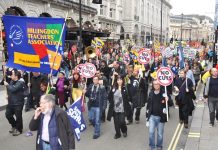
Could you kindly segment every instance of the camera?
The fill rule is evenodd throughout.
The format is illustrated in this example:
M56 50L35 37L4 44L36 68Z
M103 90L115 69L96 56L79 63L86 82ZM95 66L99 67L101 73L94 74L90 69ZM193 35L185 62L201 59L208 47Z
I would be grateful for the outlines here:
M90 102L94 102L95 100L94 96L93 98L92 96L90 99Z

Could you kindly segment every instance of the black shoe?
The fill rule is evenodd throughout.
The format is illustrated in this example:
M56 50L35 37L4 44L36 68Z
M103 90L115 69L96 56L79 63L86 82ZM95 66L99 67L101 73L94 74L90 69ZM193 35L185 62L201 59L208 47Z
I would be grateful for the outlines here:
M210 123L209 125L210 129L212 127L214 127L214 123Z
M16 129L15 129L13 133L12 134L13 136L17 136L23 133L21 132Z
M184 126L187 130L188 127L188 124L185 123Z
M100 135L95 135L94 134L93 139L96 139L100 137Z
M127 137L127 132L125 132L124 134L123 132L123 137Z
M15 128L13 126L10 131L8 132L12 134L14 132Z
M117 139L121 137L121 135L116 135L115 134L114 139Z
M129 121L125 124L128 125L129 125L133 123L132 121Z

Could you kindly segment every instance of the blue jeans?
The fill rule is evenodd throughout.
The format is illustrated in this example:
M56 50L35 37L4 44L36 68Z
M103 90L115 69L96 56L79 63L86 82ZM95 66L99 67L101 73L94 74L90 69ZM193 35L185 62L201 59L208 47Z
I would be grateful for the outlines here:
M42 142L42 149L45 150L51 150L51 148L50 144L48 144L43 141Z
M160 118L159 116L155 116L151 115L149 119L149 145L152 150L156 148L161 149L162 149L163 141L164 125L165 124L160 122ZM157 144L155 144L155 131L157 128Z
M94 135L100 136L100 128L101 122L100 117L101 119L100 108L98 107L91 107L89 111L89 115L88 113L89 117L89 121L91 122L95 129L94 131Z

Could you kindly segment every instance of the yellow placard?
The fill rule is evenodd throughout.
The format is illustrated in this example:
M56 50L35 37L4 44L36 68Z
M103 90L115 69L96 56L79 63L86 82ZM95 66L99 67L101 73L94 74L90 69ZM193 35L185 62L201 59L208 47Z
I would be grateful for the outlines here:
M24 54L25 53L14 52L14 62L15 64L19 64L27 67L31 67L40 68L40 59L38 55Z
M56 55L56 54L56 52L52 51L47 49L47 50L49 61L50 66L52 69L58 70L60 66L62 58L63 57L59 54ZM54 67L53 64L54 62ZM56 56L56 58L54 57ZM52 67L53 65L53 68Z
M76 88L72 88L72 97L74 101L75 101L82 96L82 89Z

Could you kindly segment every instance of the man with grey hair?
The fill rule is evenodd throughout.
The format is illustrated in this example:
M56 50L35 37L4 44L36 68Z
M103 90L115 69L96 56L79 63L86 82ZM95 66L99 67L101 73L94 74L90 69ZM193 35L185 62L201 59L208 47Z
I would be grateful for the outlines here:
M204 98L208 99L209 114L210 118L210 127L213 127L214 125L215 117L217 121L218 119L218 70L216 68L212 68L210 71L211 75L211 77L208 77L205 88L204 93Z
M38 150L45 150L43 149L50 150L70 150L75 149L75 144L74 133L72 129L71 124L67 115L67 113L55 105L55 98L53 95L49 94L44 94L46 95L41 96L40 103L40 107L39 107L35 110L35 114L30 122L29 127L31 131L38 131L37 135L37 139L36 148Z

